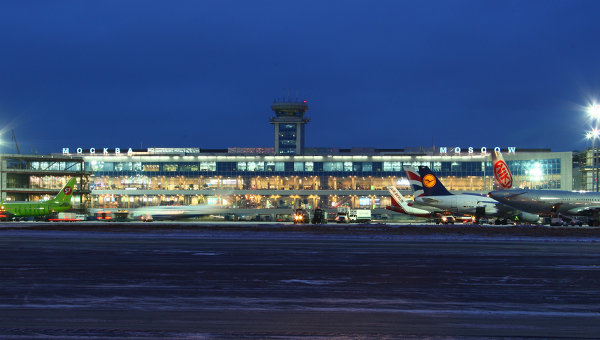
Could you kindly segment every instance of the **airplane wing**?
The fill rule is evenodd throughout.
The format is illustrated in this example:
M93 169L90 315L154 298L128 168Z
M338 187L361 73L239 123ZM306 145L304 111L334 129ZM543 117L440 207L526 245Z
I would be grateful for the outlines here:
M508 217L513 218L518 215L522 214L522 211L509 205L502 203L498 202L495 206L497 210L497 214L500 216Z
M527 191L525 190L497 190L489 192L487 196L497 200L511 199L516 197L527 193Z
M439 200L429 197L421 197L421 202L423 202L425 204L434 204L439 203Z
M420 209L430 210L431 211L439 212L443 211L442 209L431 206L420 202L412 201L407 201L408 206ZM438 200L434 200L432 201L436 201Z
M154 219L159 220L186 218L196 217L206 215L222 213L225 209L219 206L200 205L194 206L187 205L189 206L156 206L144 207L132 210L132 215L134 219L144 216L150 216Z
M576 216L592 216L596 214L600 213L600 205L586 206L575 206L571 205L567 207L563 206L558 209L561 212L565 212L563 213L568 214Z

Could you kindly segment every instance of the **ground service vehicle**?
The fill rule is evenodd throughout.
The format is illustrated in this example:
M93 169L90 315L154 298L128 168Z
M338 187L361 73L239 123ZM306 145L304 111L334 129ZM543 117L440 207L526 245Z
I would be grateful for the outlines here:
M57 214L55 215L57 216L51 216L48 220L48 221L57 222L69 222L84 221L86 218L86 216L82 214L78 214L73 212L61 212Z
M572 226L578 225L579 226L583 226L583 221L575 218L572 218L568 223Z
M96 219L96 220L103 221L112 221L113 216L111 211L98 211L95 213Z
M350 208L345 206L343 206L337 208L337 215L335 219L336 223L348 223L350 222L349 218Z
M326 224L327 222L327 212L320 208L316 208L313 215L312 222L314 224Z
M454 216L450 214L439 214L435 219L435 223L438 224L454 224L456 220Z
M110 211L106 210L108 211L97 211L95 214L96 220L101 221L122 222L129 221L129 212L127 211L122 210L116 211Z
M371 210L369 209L350 209L348 215L349 221L352 222L364 223L372 221L371 220Z
M335 219L336 223L348 223L349 221L347 215L342 214L338 214Z
M113 212L113 221L116 222L124 222L129 220L129 213L128 211L124 211L118 210L120 211Z
M583 225L583 221L571 216L568 216L560 214L560 215L552 217L550 221L550 225L553 226L567 226L569 225L574 226L576 225L581 226Z
M308 214L305 209L299 208L297 209L296 210L294 216L294 224L305 224L309 223L309 218Z

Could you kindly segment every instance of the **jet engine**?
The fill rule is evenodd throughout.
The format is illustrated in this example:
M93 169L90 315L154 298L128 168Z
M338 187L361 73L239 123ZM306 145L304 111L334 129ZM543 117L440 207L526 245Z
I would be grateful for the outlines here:
M484 215L487 216L494 216L498 214L498 209L493 205L486 205L482 208L486 209L484 211Z
M525 212L520 212L518 215L519 219L522 221L531 222L529 223L534 223L538 222L540 218L539 215L534 214Z

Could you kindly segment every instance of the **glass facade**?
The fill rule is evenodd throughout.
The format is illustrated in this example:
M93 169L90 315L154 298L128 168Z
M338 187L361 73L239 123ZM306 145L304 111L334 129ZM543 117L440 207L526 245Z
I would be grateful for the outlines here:
M600 191L600 186L598 182L598 177L600 177L600 152L595 149L588 149L579 156L579 168L581 172L581 178L579 179L579 183L577 183L578 189L590 191Z
M359 208L384 209L390 202L388 187L395 186L405 195L412 196L402 166L428 165L450 191L485 193L492 190L493 178L490 156L402 155L383 155L376 153L344 155L325 153L310 155L256 155L220 153L210 154L178 152L174 150L138 152L130 155L84 154L78 160L65 157L58 159L48 156L2 157L1 195L8 201L35 201L49 198L73 176L78 177L79 195L74 198L75 206L96 209L126 209L152 205L179 204L183 205L216 204L235 209L291 209L299 206L332 208L342 205ZM504 155L513 176L514 187L570 190L572 182L572 153L531 152Z
M86 190L82 190L82 184L87 187L89 173L85 172L83 159L75 157L59 157L35 155L0 155L1 170L0 179L0 191L1 199L7 201L27 201L32 202L52 199L71 177L77 177L76 191L72 201L75 207L79 207L82 200L82 195L90 193Z
M453 191L456 184L460 187L471 186L463 184L470 178L478 177L482 180L492 175L491 162L403 162L399 161L389 162L270 162L259 161L245 162L214 162L208 167L205 162L179 164L168 162L164 163L148 162L100 162L92 161L85 164L94 171L95 178L132 178L140 176L157 179L171 177L182 177L190 181L195 181L201 188L203 179L228 177L237 178L241 176L249 180L257 178L252 175L294 177L299 175L323 178L328 177L352 178L357 176L362 178L391 177L404 177L403 166L407 165L416 167L420 165L428 166L443 180L453 178L457 179L447 186ZM551 159L520 161L507 161L518 187L533 187L543 189L560 189L561 159ZM490 189L482 184L474 186L471 190L483 191ZM154 183L161 183L158 179Z
M61 162L53 161L30 161L23 158L8 157L4 158L5 166L7 170L20 170L43 171L56 171L75 172L79 172L82 170L81 163L77 162L59 161Z
M84 157L86 166L95 171L90 182L94 206L126 208L169 203L186 204L200 204L208 202L216 202L238 208L267 208L290 207L300 204L315 206L333 207L342 202L354 207L369 206L373 208L383 208L390 203L387 187L393 185L410 196L410 188L404 174L403 167L425 165L433 169L448 189L452 191L467 191L485 193L493 189L493 174L490 157L414 156L388 156L366 155L344 156L236 156L226 155L180 157L147 155L141 156L116 158L97 156ZM561 179L563 166L570 166L570 153L552 153L546 152L521 155L512 160L504 156L513 174L514 187L543 189L566 189Z

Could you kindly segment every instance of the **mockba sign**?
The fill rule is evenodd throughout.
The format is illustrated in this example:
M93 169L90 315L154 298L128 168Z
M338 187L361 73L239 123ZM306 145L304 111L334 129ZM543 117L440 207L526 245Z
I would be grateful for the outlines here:
M116 148L112 149L112 151L108 148L102 148L101 152L100 149L92 148L86 149L80 148L76 148L76 154L84 154L84 152L87 154L102 154L107 155L112 153L112 154L118 155L122 153L122 149L120 148ZM62 153L65 154L71 154L70 149L68 148L62 148ZM127 152L125 153L130 154L134 153L132 148L128 148Z

